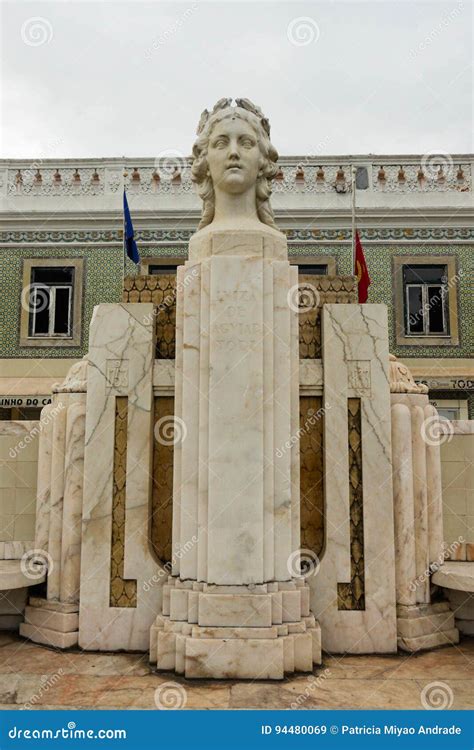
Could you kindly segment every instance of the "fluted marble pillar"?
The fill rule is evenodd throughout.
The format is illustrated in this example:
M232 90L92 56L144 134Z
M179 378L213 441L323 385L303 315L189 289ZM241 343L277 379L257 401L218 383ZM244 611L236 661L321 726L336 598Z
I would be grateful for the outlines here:
M397 460L393 467L393 483L395 522L395 545L397 602L404 605L416 604L416 589L412 587L416 577L416 556L413 481L412 443L411 416L409 408L403 404L395 404L392 408L392 451Z
M44 550L48 565L46 598L31 597L25 612L25 621L20 627L20 633L34 641L61 648L69 648L78 643L78 611L80 576L81 528L83 480L84 427L86 378L87 360L83 360L72 367L63 384L54 386L52 403L42 413L42 429L40 439L38 478L38 509L35 546L38 550Z
M67 413L66 436L66 454L64 472L64 494L62 530L61 567L60 601L70 603L79 603L81 537L82 507L84 476L84 450L86 399L85 394L79 394L78 400L74 401L69 407Z
M291 306L290 290L298 284L297 269L289 266L285 236L263 225L261 230L198 232L190 241L189 261L178 272L175 415L182 438L175 447L173 519L173 573L163 591L163 609L151 631L150 660L161 669L174 669L190 677L245 677L282 678L285 671L310 671L320 660L319 628L309 610L309 588L294 572L298 565L292 560L299 550L299 447L292 435L297 433L299 421L298 367L299 363L297 309Z
M397 616L398 645L401 649L412 652L448 643L456 643L459 638L449 606L446 602L430 604L430 577L443 561L442 505L438 415L436 409L428 403L427 388L414 382L409 370L391 355L392 455L396 549Z

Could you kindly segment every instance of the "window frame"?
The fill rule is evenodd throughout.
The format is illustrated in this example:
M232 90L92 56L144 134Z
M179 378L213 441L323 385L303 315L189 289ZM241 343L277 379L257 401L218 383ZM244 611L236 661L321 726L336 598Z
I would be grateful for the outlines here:
M458 292L459 284L457 264L457 255L400 255L394 250L392 257L393 301L395 316L395 338L397 346L404 347L459 346L458 307ZM404 277L404 266L414 266L412 265L442 266L446 268L447 283L444 298L443 311L446 333L408 333L406 326L407 319L406 296Z
M446 308L447 288L447 284L426 282L404 282L405 300L405 335L410 337L445 336L449 336L449 314ZM443 330L434 332L429 331L430 323L429 312L424 312L429 305L429 289L434 289L440 290ZM421 288L421 297L422 295L421 307L423 328L423 332L413 331L410 330L410 320L411 316L410 311L409 291L413 288Z
M163 266L177 266L184 265L187 260L187 256L173 257L167 256L153 256L141 258L140 265L140 275L151 275L149 269L150 266L158 265Z
M19 302L20 306L20 326L19 347L25 347L81 347L82 327L83 288L84 258L37 258L31 257L23 259L23 283ZM42 334L32 334L34 328L30 327L30 317L34 314L23 306L21 296L27 287L40 287L47 288L50 294L54 288L70 288L68 311L68 333L55 333L51 330L54 325L54 311L50 316L48 333ZM33 268L49 268L67 267L73 270L71 284L58 283L50 285L46 282L31 282ZM55 299L55 291L51 294Z
M299 273L304 275L304 266L307 265L309 266L322 265L326 266L327 270L325 275L329 276L333 276L337 274L336 258L334 256L324 255L300 255L296 256L289 256L290 265L297 265L299 268Z

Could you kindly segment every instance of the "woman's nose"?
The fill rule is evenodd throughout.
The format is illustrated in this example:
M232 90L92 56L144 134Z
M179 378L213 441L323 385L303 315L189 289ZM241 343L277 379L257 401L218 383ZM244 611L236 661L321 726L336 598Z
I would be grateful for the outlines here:
M241 155L240 154L237 141L232 139L229 144L229 156L232 157L238 157Z

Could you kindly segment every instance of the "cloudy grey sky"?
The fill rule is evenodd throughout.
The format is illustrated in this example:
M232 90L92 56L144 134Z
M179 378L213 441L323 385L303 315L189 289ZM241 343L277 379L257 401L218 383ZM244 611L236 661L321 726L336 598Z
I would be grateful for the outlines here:
M281 154L300 154L468 152L473 151L473 36L471 0L409 2L405 0L299 2L243 1L239 2L190 0L182 2L93 0L38 2L1 2L2 29L1 66L1 156L15 158L142 156L154 157L165 152L189 154L200 112L223 96L246 96L260 105L272 122L272 139Z

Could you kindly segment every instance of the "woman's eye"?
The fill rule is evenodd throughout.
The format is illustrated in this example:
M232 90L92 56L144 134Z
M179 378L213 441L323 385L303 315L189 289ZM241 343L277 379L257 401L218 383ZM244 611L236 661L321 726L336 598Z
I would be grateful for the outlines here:
M242 143L242 145L246 148L252 148L254 144L254 142L250 139L245 139Z
M226 145L226 140L222 138L223 139L219 139L214 142L214 147L217 148L221 148Z

